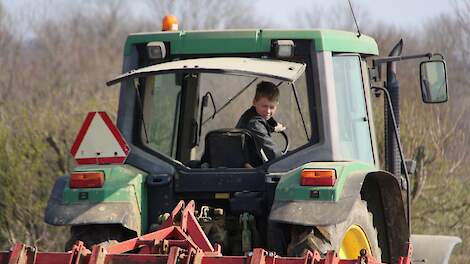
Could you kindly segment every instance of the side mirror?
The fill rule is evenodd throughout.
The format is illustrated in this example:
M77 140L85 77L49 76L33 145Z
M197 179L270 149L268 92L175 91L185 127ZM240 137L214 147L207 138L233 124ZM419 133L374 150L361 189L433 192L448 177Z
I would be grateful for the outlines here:
M441 60L432 60L428 61L424 61L420 63L420 83L421 87L422 99L424 103L442 103L448 101L447 84L447 79L446 66L445 61Z

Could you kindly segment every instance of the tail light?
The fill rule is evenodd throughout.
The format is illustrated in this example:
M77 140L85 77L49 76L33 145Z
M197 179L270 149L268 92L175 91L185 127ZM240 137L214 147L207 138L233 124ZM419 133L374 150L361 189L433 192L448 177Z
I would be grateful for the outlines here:
M301 173L301 185L304 186L333 186L335 185L336 177L336 171L332 169L304 169Z
M103 172L75 172L71 174L70 179L70 185L69 183L70 188L101 188L104 184L105 179L104 174Z

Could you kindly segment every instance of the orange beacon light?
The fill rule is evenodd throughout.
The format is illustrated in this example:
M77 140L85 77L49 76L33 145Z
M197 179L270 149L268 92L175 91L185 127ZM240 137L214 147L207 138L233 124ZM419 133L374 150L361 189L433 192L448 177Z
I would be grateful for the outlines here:
M178 29L178 21L175 15L168 15L164 17L162 23L162 31L177 31Z

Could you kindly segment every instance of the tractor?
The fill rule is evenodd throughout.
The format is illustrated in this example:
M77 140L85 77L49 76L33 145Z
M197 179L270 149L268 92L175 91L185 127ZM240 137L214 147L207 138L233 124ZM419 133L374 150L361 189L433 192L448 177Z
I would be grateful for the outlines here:
M57 226L70 226L70 237L65 249L70 249L78 239L88 247L97 244L112 244L158 230L180 200L194 200L197 206L195 216L212 244L220 244L224 254L241 255L261 247L281 255L298 256L309 250L325 254L329 250L337 251L341 259L354 259L364 250L382 262L395 263L408 252L410 241L414 242L415 258L422 258L418 250L433 247L432 259L439 263L446 262L458 238L411 235L410 214L410 171L414 162L405 160L399 137L399 83L396 75L397 61L410 59L419 60L422 99L424 103L442 103L448 100L445 61L441 55L429 53L401 56L403 42L399 42L387 57L380 57L375 39L365 35L335 30L292 30L254 29L249 30L194 31L170 31L130 34L124 44L123 74L109 81L108 85L120 84L119 108L117 114L117 127L126 145L126 159L112 158L117 152L106 153L107 149L96 149L87 153L81 151L82 161L70 174L58 178L52 190L45 214L45 222ZM251 105L257 84L262 81L275 83L280 92L277 118L287 129L282 133L273 133L273 139L282 150L282 156L246 168L247 152L258 152L262 149L248 130L235 128L238 118ZM385 161L380 163L371 102L372 96L384 96ZM383 87L372 85L381 81L384 69L386 77Z

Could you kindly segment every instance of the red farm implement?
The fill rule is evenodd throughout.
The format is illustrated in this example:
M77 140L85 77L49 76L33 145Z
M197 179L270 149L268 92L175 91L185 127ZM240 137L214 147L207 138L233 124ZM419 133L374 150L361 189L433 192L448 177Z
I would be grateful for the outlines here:
M77 241L72 250L67 252L40 252L35 248L19 243L13 246L9 252L0 252L0 264L96 264L121 263L196 264L328 264L369 264L380 263L364 252L360 252L358 258L349 260L340 259L334 251L329 251L322 258L318 252L307 252L301 257L282 257L260 248L256 248L243 256L223 256L219 245L212 246L194 216L195 204L193 200L185 206L184 202L180 201L168 218L157 231L132 239L108 246L94 245L91 251L85 247L81 241ZM407 257L400 257L398 264L411 264L411 246Z

